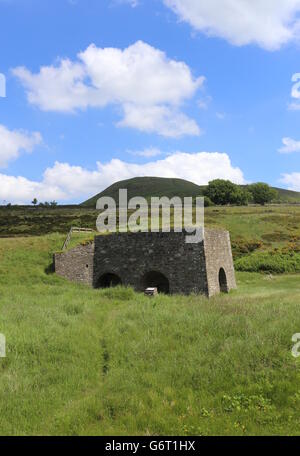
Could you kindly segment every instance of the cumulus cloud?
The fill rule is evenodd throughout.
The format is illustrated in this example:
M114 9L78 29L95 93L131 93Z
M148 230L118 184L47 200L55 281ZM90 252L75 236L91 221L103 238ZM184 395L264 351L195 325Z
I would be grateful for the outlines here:
M194 120L190 118L183 113L175 109L171 109L166 106L139 106L126 104L124 107L124 119L118 123L119 126L135 128L150 133L158 133L163 136L168 137L179 138L185 135L200 135L202 131Z
M20 204L24 203L29 204L36 196L40 201L60 200L66 199L66 194L59 188L55 186L53 187L49 186L45 181L37 182L29 180L21 176L11 176L3 174L0 174L0 203L9 203Z
M26 152L31 153L35 146L36 146L42 142L42 138L39 132L30 133L20 130L21 131L15 130L13 131L0 124L0 168L6 167L10 161L17 159L22 152Z
M294 191L300 191L300 173L296 172L288 174L282 174L282 176L280 180L281 183L287 186L288 189Z
M276 50L286 43L299 39L299 22L300 0L197 0L164 0L165 5L172 9L178 16L182 20L189 23L193 28L202 32L209 36L219 37L225 39L234 45L239 46L251 44L255 44L267 50Z
M103 108L109 105L114 105L120 107L124 117L118 122L118 126L135 128L139 130L174 137L186 135L200 135L200 129L195 121L187 117L181 110L185 101L191 99L203 84L205 77L194 78L190 69L184 62L169 59L165 53L141 41L139 41L123 50L116 48L98 48L92 44L84 51L79 53L76 61L65 59L60 60L56 66L47 66L41 67L39 73L34 74L24 67L15 68L13 72L26 88L28 101L42 110L70 113L89 108Z
M278 151L281 153L286 154L296 152L300 152L300 142L288 137L286 137L282 139L283 147L281 147Z
M240 184L246 183L241 169L233 166L228 155L224 153L215 153L201 152L193 154L181 152L176 152L163 159L149 162L145 164L134 164L125 162L119 159L114 159L107 163L98 162L95 170L91 171L78 166L73 166L69 164L56 162L52 168L46 169L41 182L34 182L21 177L16 177L0 175L0 200L6 200L12 202L29 202L35 197L41 200L78 201L99 192L115 182L139 176L150 176L159 177L182 178L203 185L216 178L224 178Z

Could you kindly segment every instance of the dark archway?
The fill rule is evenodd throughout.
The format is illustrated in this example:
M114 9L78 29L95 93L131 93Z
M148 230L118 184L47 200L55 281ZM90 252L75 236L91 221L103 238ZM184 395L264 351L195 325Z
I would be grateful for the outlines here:
M227 279L225 271L222 267L219 272L219 282L220 292L227 293L228 293L229 290L228 289Z
M157 288L159 293L169 294L170 290L169 283L169 281L166 276L159 272L155 271L150 271L143 276L141 282L142 288L145 289L153 287Z
M113 273L106 273L100 277L97 284L97 288L108 288L115 287L119 285L122 285L122 282L119 276Z

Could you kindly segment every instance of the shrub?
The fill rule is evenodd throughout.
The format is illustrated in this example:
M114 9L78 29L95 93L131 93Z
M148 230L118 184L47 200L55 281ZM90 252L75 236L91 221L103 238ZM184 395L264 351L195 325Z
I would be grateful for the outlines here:
M232 242L232 249L234 258L237 258L244 255L249 254L261 248L262 248L263 245L261 241L253 240L248 241L243 239L238 239L234 242Z
M283 273L293 273L300 272L300 254L292 252L290 253L285 253L278 251L274 251L270 252L256 252L242 257L235 260L235 266L236 270L240 271L255 272L265 272L278 274Z

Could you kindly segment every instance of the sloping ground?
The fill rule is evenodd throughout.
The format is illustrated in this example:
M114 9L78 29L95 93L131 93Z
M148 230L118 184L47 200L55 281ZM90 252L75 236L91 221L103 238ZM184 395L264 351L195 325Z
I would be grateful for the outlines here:
M293 191L276 187L271 187L278 192L278 197L275 202L282 203L300 203L300 192Z
M297 192L280 188L274 187L274 189L278 192L279 196L279 200L283 202L289 202L294 203L292 202L300 203L300 192Z
M273 273L294 272L300 272L300 205L286 205L282 204L263 207L259 206L239 207L210 207L205 209L205 226L223 228L230 232L235 263L235 267L240 271L257 272L261 271ZM43 235L55 232L63 233L65 237L72 226L96 229L97 211L93 209L84 207L69 208L34 208L0 208L0 237ZM73 234L69 249L81 242L89 241L95 234ZM62 249L62 242L58 250Z
M102 192L81 204L81 206L88 207L96 207L97 200L101 197L105 197L108 196L113 198L117 203L119 199L119 189L128 189L128 199L138 196L148 199L157 196L166 196L170 198L174 196L185 197L192 197L202 195L202 188L191 182L180 179L170 178L144 177L138 177L132 179L121 181L114 184Z
M196 296L186 297L178 296L150 299L129 289L95 290L65 281L50 273L51 253L62 245L63 235L53 235L36 238L0 239L0 332L7 336L7 357L0 360L0 435L76 435L80 434L95 435L262 435L269 434L294 435L300 433L300 387L299 360L292 357L292 335L300 331L300 276L278 276L273 278L247 273L238 274L238 290L229 295L222 295L210 300Z
M171 198L174 196L185 197L192 197L201 196L206 186L199 186L191 182L180 179L151 177L140 177L118 182L107 188L107 189L86 201L79 206L95 208L98 199L105 196L112 197L117 203L119 199L119 189L128 189L128 198L139 196L146 198L148 200L152 197L158 196L159 197L165 196ZM300 203L300 193L278 188L276 188L278 195L277 202L284 203Z
M276 248L285 248L300 251L300 206L278 205L280 206L252 207L211 207L205 209L205 225L209 227L221 227L230 231L235 256L246 254L257 248L272 250ZM29 210L25 208L0 208L0 237L43 235L56 232L66 235L72 226L78 226L95 229L98 212L92 209L83 207L72 208L34 209ZM79 235L79 240L84 239L84 235ZM75 235L74 240L78 240Z

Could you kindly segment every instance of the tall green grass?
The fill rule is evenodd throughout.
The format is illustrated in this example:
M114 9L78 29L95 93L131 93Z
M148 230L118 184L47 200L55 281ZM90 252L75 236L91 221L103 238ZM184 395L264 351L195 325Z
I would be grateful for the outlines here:
M300 275L287 275L270 278L259 274L238 273L238 291L208 299L197 296L162 296L147 298L129 288L119 288L108 290L93 290L81 285L70 283L51 273L51 252L58 250L63 240L61 234L36 238L0 239L0 331L7 337L7 357L0 360L0 435L160 435L165 434L196 435L224 435L299 434L300 379L299 362L291 356L291 336L300 330Z

